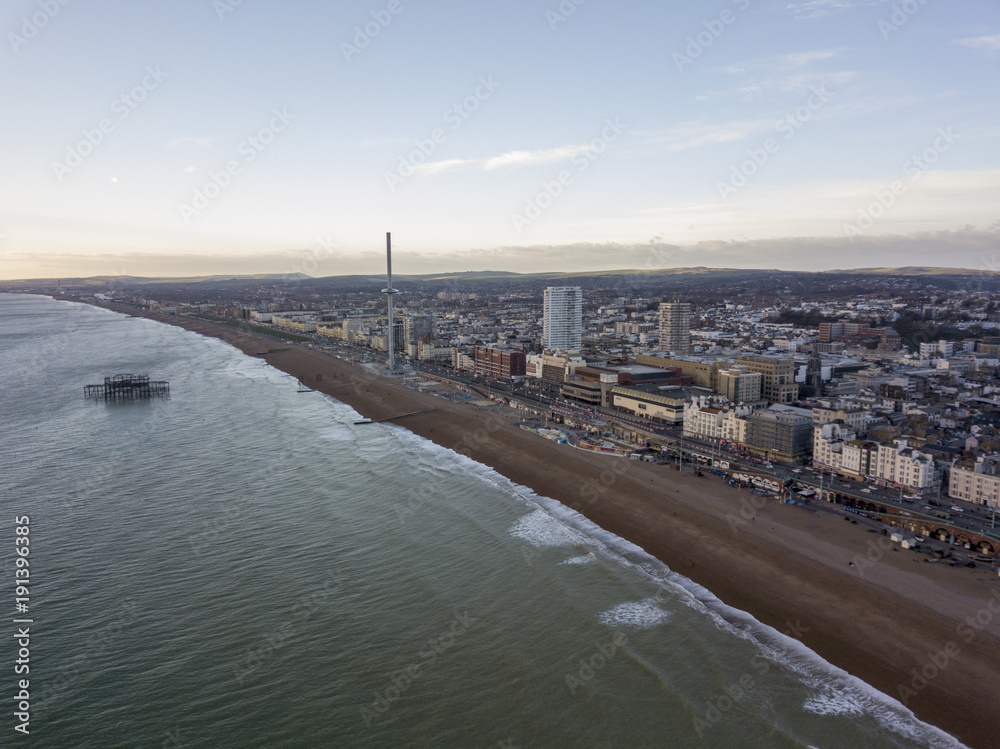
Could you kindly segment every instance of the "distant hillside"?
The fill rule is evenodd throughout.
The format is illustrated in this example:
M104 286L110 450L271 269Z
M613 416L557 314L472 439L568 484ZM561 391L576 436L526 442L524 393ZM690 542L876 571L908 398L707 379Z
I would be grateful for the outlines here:
M647 284L673 280L679 283L693 282L698 284L749 279L826 279L832 276L852 278L877 276L918 277L954 279L961 277L1000 277L1000 271L937 267L908 266L897 268L882 267L834 270L815 272L772 269L752 269L699 267L644 269L624 269L592 271L520 273L504 271L467 271L452 273L394 274L394 283L426 285L466 283L484 283L489 284L547 282L598 283L603 279L633 284ZM312 277L302 273L285 274L219 275L195 277L98 276L83 278L55 278L0 281L0 288L15 290L38 288L51 289L60 284L66 289L138 288L143 286L225 288L244 286L297 284L345 288L384 285L385 276L379 273L336 276Z
M824 271L829 274L868 274L910 276L931 276L960 275L965 276L983 274L996 275L999 271L980 269L970 269L938 267L906 266L908 267L891 268L879 267Z

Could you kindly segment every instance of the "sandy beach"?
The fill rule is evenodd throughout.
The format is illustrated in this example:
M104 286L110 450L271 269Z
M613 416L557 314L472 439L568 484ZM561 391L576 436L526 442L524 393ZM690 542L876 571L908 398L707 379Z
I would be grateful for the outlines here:
M152 318L224 340L250 354L277 349L264 357L269 363L374 419L427 409L434 411L400 420L399 426L487 465L516 482L574 508L600 526L636 544L731 605L801 642L830 662L904 703L919 717L977 748L1000 747L1000 578L986 570L924 563L922 555L892 549L880 536L819 509L779 505L730 488L716 478L671 470L664 466L587 453L556 444L515 427L518 420L509 409L477 410L370 374L322 352L208 322L170 315L148 314ZM132 315L136 309L103 305Z

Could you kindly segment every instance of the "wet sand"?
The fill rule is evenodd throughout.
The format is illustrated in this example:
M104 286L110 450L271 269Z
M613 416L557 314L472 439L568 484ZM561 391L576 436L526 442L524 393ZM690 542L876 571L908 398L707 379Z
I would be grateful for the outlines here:
M250 354L270 349L283 349L262 357L275 367L303 380L308 387L325 392L373 420L431 408L431 413L403 418L397 424L438 444L466 454L516 482L574 508L605 529L636 544L732 606L799 640L830 662L906 704L920 719L942 728L973 747L1000 747L1000 578L986 570L925 563L923 555L890 549L881 536L819 509L780 505L731 488L715 477L675 471L668 467L574 450L516 428L517 417L510 409L482 410L414 390L392 380L370 374L322 352L208 322L178 316L148 314L152 318L224 340ZM104 305L134 315L133 308Z

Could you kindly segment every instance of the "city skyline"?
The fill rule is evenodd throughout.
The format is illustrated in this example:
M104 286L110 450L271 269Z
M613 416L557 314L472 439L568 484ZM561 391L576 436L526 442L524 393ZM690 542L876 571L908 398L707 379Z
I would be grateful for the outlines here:
M817 270L924 265L994 270L1000 223L995 197L1000 189L996 80L1000 51L1000 9L982 0L959 6L867 0L798 0L782 3L733 0L716 7L655 7L633 1L611 6L568 0L540 6L520 0L491 10L449 3L433 7L387 0L332 7L309 1L296 10L227 0L122 8L104 2L85 5L16 1L1 18L8 66L0 90L19 115L0 120L8 147L1 162L6 178L0 193L0 279L112 275L163 276L302 272L315 276L379 272L382 232L394 231L400 274L493 270L522 272L715 267Z

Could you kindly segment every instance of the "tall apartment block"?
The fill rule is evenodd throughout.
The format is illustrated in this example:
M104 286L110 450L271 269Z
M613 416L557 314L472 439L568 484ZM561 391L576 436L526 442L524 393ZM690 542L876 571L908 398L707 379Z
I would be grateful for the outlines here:
M689 354L691 350L690 324L692 315L692 304L673 301L659 304L660 348L677 354Z
M546 349L571 350L579 350L582 345L582 287L547 287L544 292L543 345Z

